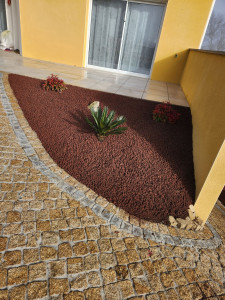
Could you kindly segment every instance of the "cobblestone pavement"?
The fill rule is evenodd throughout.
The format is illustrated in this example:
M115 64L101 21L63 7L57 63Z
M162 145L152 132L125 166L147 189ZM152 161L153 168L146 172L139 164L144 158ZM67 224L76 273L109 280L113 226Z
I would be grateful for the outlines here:
M8 97L6 97L4 88L0 85L0 139L0 260L0 299L90 299L94 300L145 299L225 299L225 210L221 205L214 208L209 220L211 225L206 226L203 232L197 233L188 232L157 224L140 221L114 206L72 178L51 160L25 119L10 88L5 74L3 80Z

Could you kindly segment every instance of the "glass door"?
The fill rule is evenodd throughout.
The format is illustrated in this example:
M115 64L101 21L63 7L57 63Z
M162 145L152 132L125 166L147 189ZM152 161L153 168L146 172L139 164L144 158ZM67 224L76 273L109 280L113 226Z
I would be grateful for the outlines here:
M5 0L0 0L0 33L5 30L7 29L6 13L5 4Z
M127 72L131 72L140 74L149 75L156 47L158 41L160 28L162 21L164 10L164 6L144 3L126 0L93 0L92 18L91 23L89 49L88 64L100 67L115 69Z
M92 11L90 38L89 47L88 64L91 65L107 68L117 69L120 51L120 48L123 30L124 21L126 8L126 1L116 0L93 0Z
M164 10L164 6L130 2L128 2L128 9L125 26L125 30L124 37L120 59L118 69L131 72L145 74L149 74L158 40L161 23Z

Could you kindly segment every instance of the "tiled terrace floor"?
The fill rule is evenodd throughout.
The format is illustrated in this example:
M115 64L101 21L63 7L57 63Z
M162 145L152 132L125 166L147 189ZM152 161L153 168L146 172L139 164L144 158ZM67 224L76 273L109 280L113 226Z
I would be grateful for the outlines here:
M53 63L24 58L21 56L12 52L7 52L0 49L0 70L27 76L44 79L52 73L57 74L64 79L66 83L83 87L105 91L112 93L130 96L133 97L156 101L169 101L173 104L185 106L189 106L180 86L176 84L155 81L144 78L133 76L117 74L115 73L84 68L78 68L73 66L61 65Z
M167 299L225 299L225 213L223 207L215 206L209 221L214 228L206 226L203 232L193 233L158 224L140 221L118 209L72 178L55 164L48 155L26 121L9 86L6 74L3 80L8 99L5 95L4 89L0 87L0 191L0 299L102 299L111 300L130 299L134 300Z

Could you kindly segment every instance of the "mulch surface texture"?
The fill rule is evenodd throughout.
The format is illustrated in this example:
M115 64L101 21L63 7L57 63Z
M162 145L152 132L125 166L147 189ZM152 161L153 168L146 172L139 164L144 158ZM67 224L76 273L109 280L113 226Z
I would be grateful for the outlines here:
M157 103L119 95L111 94L68 85L68 89L60 93L42 90L41 85L43 81L10 73L9 78L10 84L27 120L32 128L37 134L47 152L59 166L79 181L127 212L139 218L157 222L168 223L169 214L175 217L186 217L188 206L194 202L195 188L192 149L192 129L191 114L189 108L175 107L182 115L176 124L155 123L152 119L152 111ZM124 115L127 119L126 125L128 129L124 134L105 138L103 142L98 141L94 133L85 120L85 116L90 116L90 112L87 107L89 103L94 101L100 101L102 107L107 105L110 110L115 110L118 115Z

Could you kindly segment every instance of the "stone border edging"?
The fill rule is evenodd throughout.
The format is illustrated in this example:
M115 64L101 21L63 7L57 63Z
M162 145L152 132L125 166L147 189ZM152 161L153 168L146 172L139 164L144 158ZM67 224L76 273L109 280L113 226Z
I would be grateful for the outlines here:
M46 176L62 190L72 196L75 200L79 201L82 206L88 207L97 215L112 225L114 225L130 234L151 240L157 243L168 244L175 246L200 248L215 249L222 243L220 236L213 227L207 221L207 225L210 229L214 237L207 240L195 240L187 238L181 238L179 237L152 231L148 229L144 229L138 226L133 225L114 214L110 212L90 198L82 191L67 183L59 176L52 172L39 158L20 125L11 105L10 101L5 91L4 85L2 80L3 74L0 72L0 89L1 101L6 114L18 140L18 142L28 157L35 167L37 169Z

